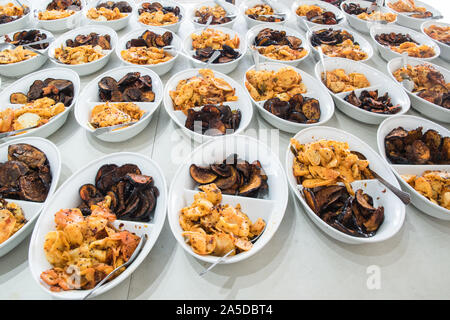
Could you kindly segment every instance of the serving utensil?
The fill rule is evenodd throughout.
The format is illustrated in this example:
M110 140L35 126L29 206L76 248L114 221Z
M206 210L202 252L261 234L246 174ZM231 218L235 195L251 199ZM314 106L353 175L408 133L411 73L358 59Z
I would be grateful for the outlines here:
M88 126L94 129L94 132L91 133L95 136L98 136L102 134L114 131L114 130L129 126L133 125L137 123L150 113L149 112L145 112L139 120L126 123L119 124L111 126L99 128L94 128L91 123L88 122Z
M268 17L273 16L280 16L285 17L286 15L286 13L279 13L275 12L275 11L274 9L274 14L270 15L261 15L259 16L264 16ZM272 1L268 0L262 0L263 3L273 8L272 3Z
M221 3L226 1L218 0L213 0L215 4L220 6L226 11L227 15L225 17L232 19L236 18L237 17L236 13L235 15L228 15L228 13L225 9Z
M0 139L4 139L5 138L19 133L24 132L31 129L36 128L39 126L37 125L34 126L25 128L13 131L6 132L2 133L0 133Z
M252 56L255 66L255 71L259 71L260 69L260 60L259 53L256 47L254 46L249 45L250 53L251 51Z
M323 70L323 76L325 84L326 86L327 80L327 75L326 68L325 64L323 51L321 46L318 46L317 48L319 55L321 63Z
M45 39L27 44L22 46L26 47L35 45L48 43L53 42L54 38L52 37ZM2 51L6 49L10 49L14 47L20 46L18 43L16 46L16 44L8 42L4 42L0 43L0 51Z
M411 92L414 88L414 83L408 73L404 71L403 70L400 74L400 75L402 78L401 84L406 90ZM408 56L406 52L403 52L402 55L402 59L403 67L406 71L407 69L407 58Z
M235 249L232 249L223 256L217 260L217 261L212 264L206 269L202 271L199 275L199 276L203 276L204 275L212 269L218 264L225 260ZM266 225L261 233L256 237L250 240L250 241L253 245L261 236L264 232L266 228L267 224Z
M145 236L141 237L139 242L132 255L129 260L122 265L118 267L112 271L89 292L83 299L84 300L88 299L93 293L107 281L118 271L123 268L125 268L131 264L137 257L141 251L147 240L147 235L143 235Z

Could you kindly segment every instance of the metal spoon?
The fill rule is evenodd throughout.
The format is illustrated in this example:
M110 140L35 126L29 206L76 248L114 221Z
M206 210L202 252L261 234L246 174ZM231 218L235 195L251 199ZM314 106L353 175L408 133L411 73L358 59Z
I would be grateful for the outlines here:
M4 133L0 133L0 139L3 139L16 134L33 129L38 127L38 125L34 125L36 126L33 126L17 130L13 131L5 132Z
M250 51L252 55L253 60L255 65L255 71L259 71L260 69L260 60L259 53L255 46L249 46Z
M414 83L409 76L406 71L405 72L401 72L400 75L403 79L401 82L401 84L406 90L411 92L414 88ZM403 68L406 70L407 70L407 58L408 56L406 52L403 52L402 55Z
M118 271L123 268L126 267L132 263L137 257L142 250L142 249L145 244L147 239L147 238L146 234L144 236L140 238L139 244L138 244L129 260L122 265L118 267L115 269L110 273L92 289L91 290L86 296L84 296L83 300L87 299L113 275Z
M327 80L327 73L325 64L323 51L321 46L318 46L317 51L318 49L320 60L322 65L324 77L324 82L326 86Z
M24 5L18 0L15 0L22 8L25 13L26 9Z

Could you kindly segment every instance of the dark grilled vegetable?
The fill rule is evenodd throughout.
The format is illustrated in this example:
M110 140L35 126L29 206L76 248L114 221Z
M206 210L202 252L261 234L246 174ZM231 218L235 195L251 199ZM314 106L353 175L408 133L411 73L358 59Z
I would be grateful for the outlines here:
M185 127L198 133L215 136L228 134L232 133L239 128L241 118L241 114L240 110L231 110L230 106L222 105L204 105L198 112L193 109L188 109L186 122L185 123Z
M392 105L390 96L387 92L382 96L378 96L378 90L369 91L367 90L362 90L359 97L357 97L355 92L353 91L343 99L356 107L375 113L382 114L394 114L398 113L401 109L401 105Z
M308 123L306 124L317 123L320 119L321 112L320 107L318 100L311 98L305 97L300 94L296 94L288 101L282 101L278 98L274 98L267 100L264 104L264 109L268 111L278 117L286 120L298 123Z
M109 101L114 102L153 102L155 98L155 94L152 90L152 81L151 77L147 75L143 76L138 72L129 72L118 81L113 78L108 76L101 79L98 84L99 90L99 96L100 100L105 102Z

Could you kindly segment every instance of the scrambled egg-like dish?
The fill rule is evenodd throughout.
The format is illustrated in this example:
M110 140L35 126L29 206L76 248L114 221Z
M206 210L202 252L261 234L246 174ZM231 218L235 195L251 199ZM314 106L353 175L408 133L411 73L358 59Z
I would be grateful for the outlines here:
M360 46L355 44L350 39L346 39L342 43L334 45L330 45L322 44L321 47L324 54L329 57L338 57L345 58L357 61L366 59L368 57L367 53L361 50Z
M415 4L414 0L399 0L393 3L387 3L388 6L392 9L398 12L419 12L423 13L426 12L426 8L422 7L417 7Z
M249 241L263 232L266 224L263 219L259 218L253 223L246 214L242 212L239 203L236 207L221 204L222 200L222 194L219 188L214 184L204 185L199 187L203 192L197 193L194 197L194 202L189 206L182 209L180 213L179 220L180 225L184 232L182 234L187 240L194 252L201 255L206 255L223 256L230 251L235 250L229 255L234 255L241 252L250 250L254 245Z
M191 34L192 42L192 47L195 49L201 49L205 48L210 47L215 50L219 50L223 49L223 45L227 45L236 50L239 47L240 41L239 37L236 34L232 40L230 35L223 32L219 30L209 28L205 30L200 34L194 34L196 33Z
M8 108L0 112L0 132L6 132L23 129L36 126L41 126L49 122L51 118L64 111L65 107L63 103L57 103L52 98L45 97L26 104L21 107L16 109Z
M9 64L16 63L27 60L36 56L38 54L34 52L27 49L24 49L23 46L19 46L13 49L6 49L0 52L0 64Z
M450 175L448 172L440 171L425 171L422 176L412 175L402 175L402 178L417 191L428 199L432 202L449 210L450 210Z
M253 69L247 72L245 85L250 94L255 101L261 101L270 99L276 97L283 101L287 101L296 94L301 94L306 93L307 89L305 85L302 81L302 76L290 67L283 67L276 72L272 70L263 70L257 71Z
M105 56L101 47L102 46L83 45L84 46L72 47L65 47L61 46L60 48L56 48L54 54L55 58L61 62L65 64L74 65L87 63L95 61Z
M415 43L411 42L405 42L397 46L390 46L390 49L395 52L401 53L406 52L410 57L425 58L434 57L435 53L434 49L426 45L420 45L420 46Z
M306 16L308 12L312 11L318 13L318 15L322 14L324 11L321 7L314 5L301 5L297 8L296 13L297 15L302 16Z
M356 90L354 89L362 88L370 86L370 83L364 75L360 73L351 73L347 75L344 69L334 69L336 70L326 72L326 83L327 88L336 93L351 91Z
M138 20L142 23L148 25L160 26L163 25L168 25L176 23L179 21L179 17L174 14L175 13L169 12L165 13L161 11L157 10L159 11L149 12L144 12L139 16Z
M123 59L131 63L141 65L156 64L165 62L170 60L174 57L162 48L150 47L132 47L121 51L121 55Z
M4 199L0 199L0 244L4 242L8 239L24 226L27 221L20 206L13 202L8 202Z
M333 185L339 182L344 183L349 193L353 195L354 193L351 187L350 183L356 180L371 179L373 177L368 168L369 164L369 160L362 160L350 150L347 142L342 142L330 140L321 140L314 142L303 144L292 138L290 142L295 151L295 157L293 163L293 174L301 185L306 188L312 188Z
M393 13L383 13L379 11L373 11L373 12L369 14L365 12L362 13L356 16L360 19L371 21L384 21L382 20L389 22L389 23L395 21L397 15Z
M271 45L266 47L258 48L258 52L263 55L271 59L287 61L300 59L307 55L308 51L303 48L298 49L300 50L295 50L291 48L287 45Z
M133 122L140 120L145 112L141 109L136 104L128 102L122 103L107 103L95 106L91 112L90 120L90 124L95 128L107 127L115 125Z
M50 286L51 291L92 289L95 285L106 277L109 273L129 260L141 239L128 231L119 231L113 227L112 222L116 221L116 216L109 210L109 206L105 203L100 203L91 207L92 211L91 215L84 217L78 208L60 210L55 215L56 230L47 233L45 237L44 248L46 258L53 268L42 272L40 278Z
M8 3L4 5L0 5L0 15L15 16L20 16L24 15L24 11L22 7L20 6L15 5L12 3ZM25 8L27 8L26 5Z
M39 12L38 15L38 19L41 20L56 20L66 18L76 13L72 10L45 10L47 11Z
M87 13L87 17L90 19L98 21L105 21L118 20L128 15L125 13L121 13L119 9L117 7L112 10L107 8L102 7L98 9L96 8L90 8Z
M450 26L444 26L432 25L429 27L424 29L425 33L432 38L436 40L444 43L448 45L450 45Z
M215 77L213 71L209 69L200 69L199 74L188 79L179 81L175 90L169 93L172 99L175 110L182 110L186 115L188 109L199 106L202 106L206 104L218 104L229 101L236 101L239 99L235 94L236 89L223 79Z

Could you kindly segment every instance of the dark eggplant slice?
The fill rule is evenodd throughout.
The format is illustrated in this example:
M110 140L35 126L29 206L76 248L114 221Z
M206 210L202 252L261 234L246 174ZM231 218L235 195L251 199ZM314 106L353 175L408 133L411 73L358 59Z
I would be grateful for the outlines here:
M238 173L234 166L230 166L231 174L229 177L223 177L217 178L214 182L219 189L223 190L231 188L237 181L238 177Z
M8 160L18 161L22 162L32 169L36 169L48 162L45 154L39 149L28 144L13 144L8 147Z
M0 164L0 186L2 187L15 188L19 186L19 178L25 175L29 172L29 167L22 162L18 161L9 161Z
M254 171L253 171L249 181L248 183L244 185L239 188L239 195L244 196L258 191L262 184L263 179L262 181L261 175Z
M114 164L107 164L100 167L100 168L97 172L95 179L95 184L98 189L102 191L106 191L106 189L110 187L113 183L112 179L113 175L113 172L118 166Z
M224 177L228 177L232 175L231 165L219 164L212 164L210 167L210 168L213 172L219 176Z
M25 200L33 201L38 202L44 202L48 194L48 190L43 183L36 172L28 175L21 176L19 179L19 184Z
M193 180L200 184L206 184L214 182L217 178L217 175L210 170L209 168L205 168L199 167L193 164L189 168L190 174Z

